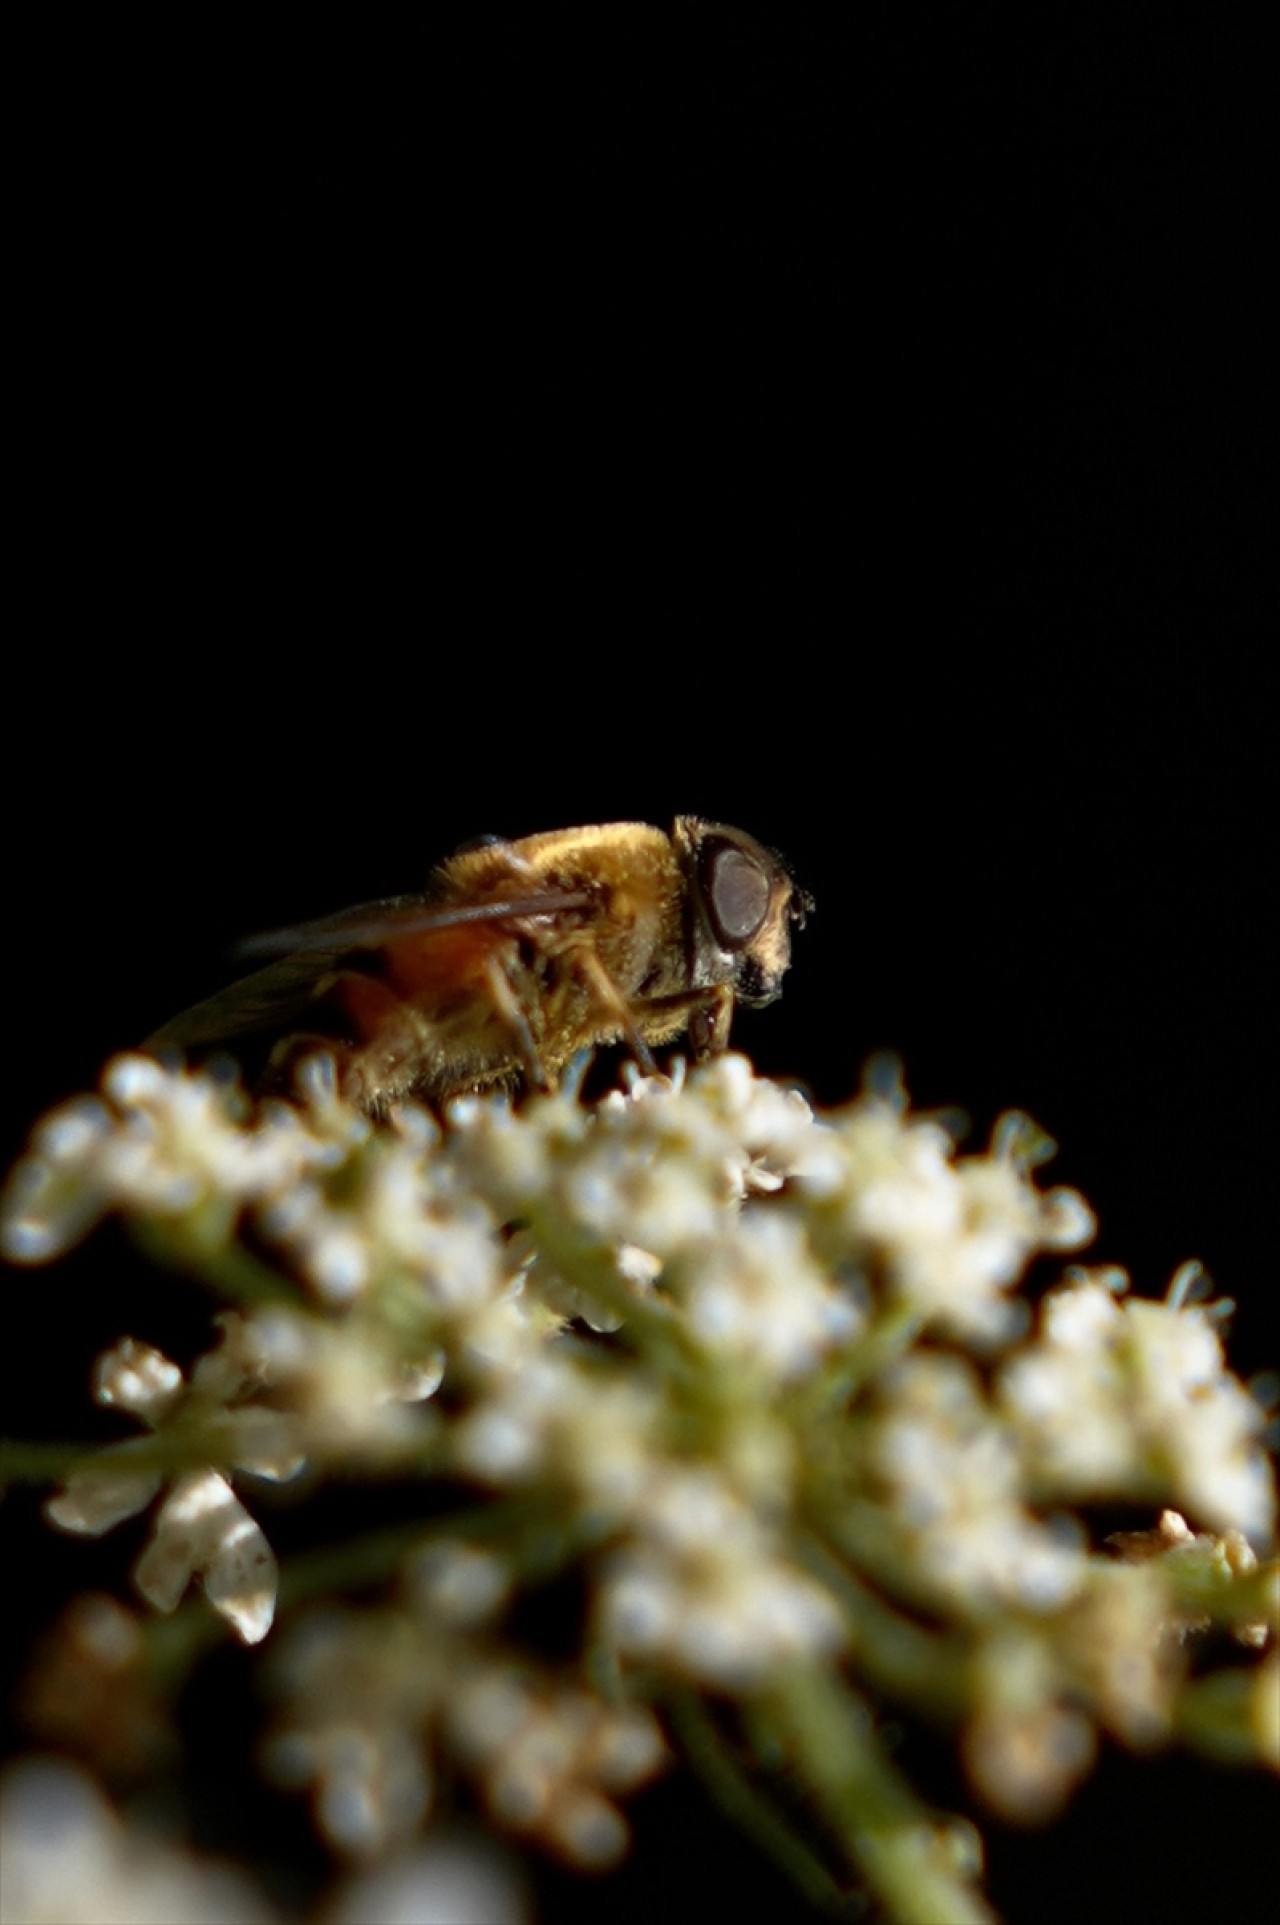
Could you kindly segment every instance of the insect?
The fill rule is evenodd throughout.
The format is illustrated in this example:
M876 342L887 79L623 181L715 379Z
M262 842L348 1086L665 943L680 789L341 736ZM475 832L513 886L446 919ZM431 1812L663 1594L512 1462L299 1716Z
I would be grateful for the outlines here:
M790 959L790 931L813 905L776 856L740 830L682 815L668 832L637 822L584 827L465 847L435 870L424 893L378 901L256 939L246 948L277 959L165 1024L144 1047L200 1052L223 1047L261 1065L260 1084L279 1087L302 1055L326 1048L335 1058L342 1095L374 1114L409 1096L437 1103L459 1093L504 1085L549 1089L566 1063L583 1048L623 1040L644 1070L653 1068L651 1048L686 1033L695 1058L725 1048L735 1001L756 1007L776 999Z

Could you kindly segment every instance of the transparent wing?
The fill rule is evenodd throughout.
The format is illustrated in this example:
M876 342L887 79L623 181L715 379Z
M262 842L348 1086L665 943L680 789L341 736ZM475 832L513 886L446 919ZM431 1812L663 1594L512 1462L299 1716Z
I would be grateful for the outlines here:
M205 1048L291 1027L302 1019L314 1019L316 984L348 959L392 945L397 941L466 926L492 926L534 918L549 920L592 904L587 891L545 890L478 903L438 903L419 897L389 899L356 906L318 920L258 935L240 946L242 955L274 955L276 960L172 1018L148 1038L143 1047L152 1050Z
M342 951L311 951L287 956L218 992L171 1019L146 1039L143 1048L154 1051L169 1048L184 1050L207 1047L290 1027L315 1007L315 985L329 966L338 964Z
M592 898L587 891L548 890L500 897L487 902L444 904L418 898L394 898L356 906L320 919L255 936L239 945L240 954L253 955L375 949L399 938L468 925L500 922L533 917L552 917L591 905Z

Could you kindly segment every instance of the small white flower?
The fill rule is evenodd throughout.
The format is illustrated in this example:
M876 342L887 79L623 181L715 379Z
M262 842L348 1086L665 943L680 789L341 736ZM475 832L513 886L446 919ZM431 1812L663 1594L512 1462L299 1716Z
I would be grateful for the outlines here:
M415 1558L405 1574L409 1592L431 1616L452 1624L473 1625L489 1622L507 1601L512 1584L512 1571L498 1555L465 1543L451 1540L429 1544Z
M704 1247L688 1253L673 1282L673 1293L686 1304L691 1327L708 1347L754 1365L779 1382L790 1382L812 1371L838 1345L852 1341L863 1319L849 1294L840 1291L813 1257L802 1222L778 1209L748 1209Z
M264 1536L221 1474L210 1468L180 1475L154 1518L148 1545L135 1568L134 1579L147 1600L166 1613L176 1607L192 1578L199 1578L212 1605L247 1643L259 1642L271 1625L277 1585L276 1561ZM95 1376L99 1401L132 1411L162 1434L171 1427L178 1440L185 1420L219 1429L235 1465L276 1481L294 1475L303 1461L288 1416L265 1408L221 1409L218 1393L240 1379L245 1363L245 1345L236 1343L240 1319L227 1318L235 1365L205 1360L204 1380L198 1366L191 1391L184 1391L177 1367L155 1350L127 1338L97 1361ZM75 1471L45 1508L50 1520L69 1532L97 1536L147 1507L162 1487L166 1472L155 1467L156 1447L137 1439L102 1451L96 1460ZM133 1469L130 1458L151 1459Z
M581 1868L602 1869L617 1862L628 1844L628 1830L610 1795L629 1792L653 1776L665 1763L666 1749L652 1713L640 1705L609 1706L581 1689L530 1679L508 1665L486 1665L476 1670L448 1700L447 1723L458 1752L478 1778L487 1806L506 1827L537 1836Z
M628 1542L606 1562L599 1603L601 1633L623 1653L644 1661L666 1663L683 1676L733 1690L758 1682L792 1659L829 1655L845 1640L844 1624L836 1603L814 1580L785 1561L758 1516L711 1472L668 1465L636 1503Z

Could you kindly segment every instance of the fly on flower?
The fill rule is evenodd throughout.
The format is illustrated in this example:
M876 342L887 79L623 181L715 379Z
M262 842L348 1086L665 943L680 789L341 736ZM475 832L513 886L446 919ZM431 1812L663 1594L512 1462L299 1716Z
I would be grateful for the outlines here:
M686 1033L695 1058L725 1048L734 1004L763 1005L777 998L790 958L790 931L813 905L778 857L739 829L679 816L669 833L644 824L626 823L556 831L465 848L436 869L425 893L371 903L257 939L248 948L276 956L266 967L173 1019L148 1040L147 1049L204 1052L219 1048L265 1060L264 1084L280 1084L303 1055L326 1049L336 1062L341 1093L354 1105L376 1113L407 1096L437 1102L467 1091L520 1084L546 1090L575 1053L623 1039L642 1068L652 1068L651 1047Z

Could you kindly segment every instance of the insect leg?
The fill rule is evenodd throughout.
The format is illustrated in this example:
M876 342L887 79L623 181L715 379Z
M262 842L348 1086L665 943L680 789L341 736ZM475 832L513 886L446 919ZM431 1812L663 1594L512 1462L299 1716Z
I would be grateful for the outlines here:
M314 997L317 1007L329 1010L343 1033L298 1031L282 1037L273 1049L267 1066L274 1082L287 1083L304 1057L320 1052L328 1053L335 1059L339 1089L346 1102L375 1112L409 1091L414 1080L413 1071L425 1039L422 1025L413 1008L390 987L358 969L338 968L318 980Z
M583 947L574 953L574 964L599 1004L617 1021L640 1068L647 1075L654 1075L656 1068L654 1058L636 1023L630 1007L615 985L594 949Z
M531 1087L547 1092L554 1086L547 1072L531 1025L501 958L495 954L487 959L484 972L495 1009L511 1033L523 1060L526 1077Z
M722 1052L727 1048L734 1003L733 991L728 985L720 985L706 993L706 998L691 1013L689 1023L689 1038L691 1051L695 1059Z
M730 1024L735 1003L733 991L728 985L721 985L649 1000L644 1004L644 1020L649 1033L657 1042L671 1040L685 1030L688 1035L691 1054L695 1060L723 1051L728 1045Z

